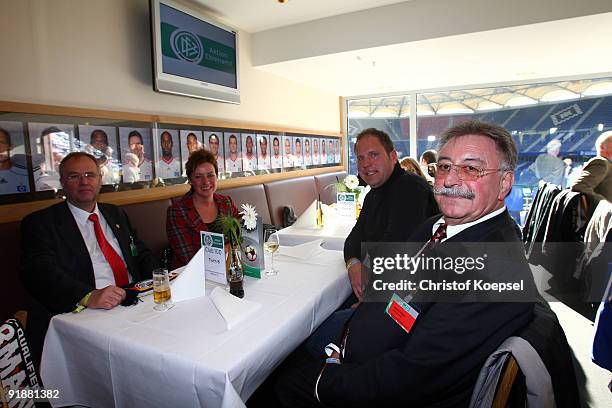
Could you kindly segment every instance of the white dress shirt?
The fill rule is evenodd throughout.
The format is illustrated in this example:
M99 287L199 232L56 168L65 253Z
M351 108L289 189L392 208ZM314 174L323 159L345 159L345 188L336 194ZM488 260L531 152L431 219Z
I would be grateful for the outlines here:
M446 237L440 241L443 242L458 234L464 230L494 217L502 213L506 210L506 206L505 206L488 214L474 221L468 223L456 225L447 225L446 230ZM437 229L441 224L445 223L444 217L442 217L432 225L432 236L434 235Z
M69 208L75 220L80 231L90 256L94 272L96 289L102 289L110 285L115 285L115 280L113 272L109 264L99 246L94 229L94 223L88 219L91 213L83 210L67 202ZM113 248L120 256L125 264L125 261L117 239L104 217L99 211L97 204L93 212L98 215L101 227L106 239ZM129 279L131 283L132 278L128 270Z

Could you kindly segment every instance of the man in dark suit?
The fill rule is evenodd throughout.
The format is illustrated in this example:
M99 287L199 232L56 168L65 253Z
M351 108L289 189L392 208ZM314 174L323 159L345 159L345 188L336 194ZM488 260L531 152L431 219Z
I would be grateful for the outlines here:
M337 344L329 346L330 353L325 362L306 362L282 376L275 389L282 406L431 406L444 407L468 405L479 372L486 358L508 337L530 322L533 310L534 287L529 268L522 250L518 228L507 212L503 202L513 185L517 154L515 142L504 128L479 122L466 122L446 131L441 137L434 193L442 214L429 219L418 229L410 240L421 243L416 257L432 257L446 250L457 251L457 245L469 252L501 244L508 250L497 251L485 260L485 269L477 276L505 280L523 281L525 293L517 293L510 303L508 296L498 296L494 293L475 295L474 291L461 294L450 292L425 295L413 290L408 295L387 290L384 302L368 302L368 291L348 324L343 336ZM470 275L462 274L456 269L442 276L467 279ZM453 302L435 300L436 295L452 296ZM486 296L492 297L488 303L483 301Z
M27 329L35 363L39 361L45 334L52 315L81 309L85 307L107 309L114 308L124 300L127 294L120 286L150 277L153 269L159 266L158 261L133 232L126 214L115 205L96 203L101 184L101 176L94 156L82 152L68 154L62 161L59 168L61 184L66 196L66 201L36 212L24 218L21 224L22 282L32 298L28 318Z

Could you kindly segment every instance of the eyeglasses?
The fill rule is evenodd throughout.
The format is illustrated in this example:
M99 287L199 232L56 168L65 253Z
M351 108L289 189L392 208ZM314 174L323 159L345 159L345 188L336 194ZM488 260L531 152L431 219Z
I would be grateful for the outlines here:
M72 173L66 176L65 180L69 182L78 182L83 177L87 180L92 181L96 179L100 176L98 173L92 172L87 172L82 174L76 173Z
M487 169L472 165L457 165L457 164L442 162L444 163L437 163L436 177L445 177L450 174L450 172L453 168L456 170L457 176L460 180L465 181L474 181L488 174L501 171L506 171L502 168Z

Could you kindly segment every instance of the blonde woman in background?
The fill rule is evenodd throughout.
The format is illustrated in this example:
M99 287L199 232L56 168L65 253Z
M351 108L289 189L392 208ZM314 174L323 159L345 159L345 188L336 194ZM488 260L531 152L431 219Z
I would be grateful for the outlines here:
M410 157L405 157L401 159L400 160L400 165L404 170L425 178L426 178L423 173L417 161L414 159Z

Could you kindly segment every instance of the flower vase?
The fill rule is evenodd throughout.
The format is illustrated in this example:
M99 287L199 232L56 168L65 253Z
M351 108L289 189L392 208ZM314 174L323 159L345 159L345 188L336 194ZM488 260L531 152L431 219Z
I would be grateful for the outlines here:
M226 264L226 276L230 289L230 294L240 298L244 297L243 281L244 273L244 266L243 264L240 245L231 245L227 243L225 244Z

